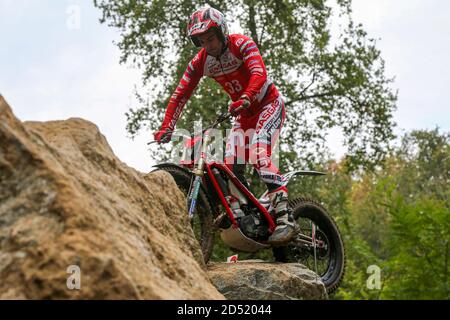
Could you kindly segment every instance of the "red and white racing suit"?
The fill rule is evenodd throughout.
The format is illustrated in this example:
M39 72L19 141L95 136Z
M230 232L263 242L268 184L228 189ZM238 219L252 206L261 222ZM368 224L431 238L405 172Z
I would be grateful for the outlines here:
M238 34L227 35L226 48L219 58L207 54L203 47L190 62L169 102L162 127L173 130L185 104L198 84L202 76L211 77L221 85L233 101L239 100L241 96L245 95L250 99L251 103L249 107L241 112L235 122L227 141L225 164L236 172L236 165L241 165L246 162L250 162L258 172L261 178L267 185L270 192L280 188L285 189L285 180L271 160L272 147L277 139L285 118L284 102L275 86L267 75L266 69L259 51L254 41L249 37Z

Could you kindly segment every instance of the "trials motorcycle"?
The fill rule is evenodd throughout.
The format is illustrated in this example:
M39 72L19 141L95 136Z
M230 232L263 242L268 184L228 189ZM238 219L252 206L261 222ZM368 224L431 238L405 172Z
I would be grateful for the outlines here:
M253 253L260 250L271 249L276 262L296 262L304 264L319 275L329 294L337 289L344 275L345 263L344 245L338 228L333 219L319 202L305 197L298 197L288 202L297 224L295 237L287 244L280 246L272 246L266 242L276 226L273 216L274 210L267 195L267 190L257 198L225 164L207 159L208 144L211 140L210 131L232 116L228 113L224 113L212 124L203 130L201 135L185 138L184 153L179 164L171 163L157 164L154 171L163 170L171 174L178 186L186 195L188 213L195 235L199 242L205 263L209 262L213 249L215 232L219 232L224 244L237 251ZM289 181L298 175L321 176L323 172L301 170L282 174ZM194 150L200 150L200 155L197 160ZM234 208L236 202L236 198L239 203L238 209Z

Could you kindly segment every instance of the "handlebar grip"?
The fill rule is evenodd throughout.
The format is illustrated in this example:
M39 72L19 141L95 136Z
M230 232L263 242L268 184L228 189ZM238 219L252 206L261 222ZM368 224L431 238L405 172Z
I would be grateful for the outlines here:
M238 112L249 107L251 103L249 100L245 99L242 99L246 102L244 103L239 107L235 109L235 112Z
M176 131L174 130L166 130L161 137L160 141L155 140L147 143L147 145L149 145L155 143L165 143L164 139L167 135L172 134ZM171 141L167 141L165 142L169 142Z
M248 107L245 105L241 105L241 106L235 109L235 112L241 111L242 110Z

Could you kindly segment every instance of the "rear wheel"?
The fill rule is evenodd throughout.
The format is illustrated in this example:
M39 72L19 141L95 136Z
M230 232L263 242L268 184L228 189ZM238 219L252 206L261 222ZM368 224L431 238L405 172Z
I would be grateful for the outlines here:
M344 245L337 226L333 219L327 212L323 206L313 200L305 198L299 198L289 202L289 204L293 211L294 216L300 229L300 233L306 237L298 236L288 246L276 247L273 248L275 260L281 262L296 262L304 264L310 269L316 272L321 278L329 294L335 291L338 287L343 277L345 268L345 256ZM316 246L314 247L312 239L313 231L315 231Z
M199 242L203 257L204 262L207 263L210 259L214 244L213 223L213 217L212 208L208 198L204 189L200 188L193 220L191 222L191 226L194 232L195 237ZM180 168L175 165L160 166L158 170L163 170L171 174L180 190L184 193L187 200L188 198L189 189L193 180L193 175L191 173ZM189 203L186 203L186 213L187 215Z

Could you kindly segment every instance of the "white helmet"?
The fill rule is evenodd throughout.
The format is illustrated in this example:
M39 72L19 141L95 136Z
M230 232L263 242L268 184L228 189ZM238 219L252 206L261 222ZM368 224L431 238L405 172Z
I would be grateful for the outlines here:
M220 11L211 7L204 7L194 12L190 17L190 20L188 26L187 33L191 40L195 46L200 47L200 44L198 40L197 36L206 32L212 29L216 30L217 33L220 39L224 42L226 37L228 34L228 29L225 17Z

